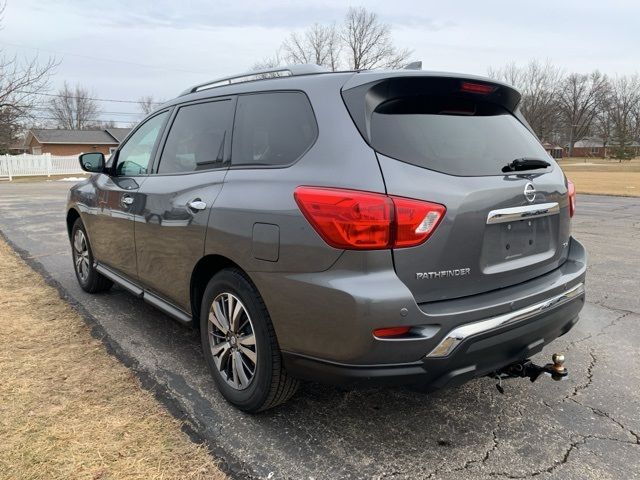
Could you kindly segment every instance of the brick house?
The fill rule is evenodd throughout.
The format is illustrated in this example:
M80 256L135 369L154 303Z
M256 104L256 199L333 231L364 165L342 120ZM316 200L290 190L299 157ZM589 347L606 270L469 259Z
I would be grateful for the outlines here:
M114 151L129 132L130 128L109 128L101 130L75 130L53 129L30 129L27 133L24 144L27 153L34 154L42 154L47 153L60 156L73 155L90 152L101 152L107 156Z
M605 145L602 139L595 137L587 138L577 141L574 146L573 153L573 157L582 157L605 158L610 156L611 152L617 145L615 141L611 141ZM634 141L629 146L635 156L640 155L640 143ZM565 155L568 155L569 147L565 147Z

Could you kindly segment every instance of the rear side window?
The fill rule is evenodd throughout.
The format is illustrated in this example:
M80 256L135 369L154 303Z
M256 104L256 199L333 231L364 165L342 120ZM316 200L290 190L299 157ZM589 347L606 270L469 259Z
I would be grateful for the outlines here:
M314 144L318 131L316 121L308 98L302 92L271 92L239 96L236 110L232 149L232 165L274 166L292 164Z
M233 103L230 99L190 105L180 107L174 120L162 153L158 169L159 174L191 172L216 168L223 166L224 158L225 139L227 138L233 112Z
M548 159L547 153L533 134L511 114L499 105L463 98L428 96L393 99L379 105L372 114L370 140L372 147L384 155L422 167L457 176L501 175L503 167L515 159L522 158Z

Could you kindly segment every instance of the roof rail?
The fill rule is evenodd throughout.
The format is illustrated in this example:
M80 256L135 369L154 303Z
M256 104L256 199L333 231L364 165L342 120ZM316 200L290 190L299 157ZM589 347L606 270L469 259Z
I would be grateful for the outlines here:
M182 92L179 96L181 96L203 90L232 84L236 83L240 83L268 78L273 78L318 73L327 72L327 68L314 64L298 64L251 71L227 77L219 78L195 85Z

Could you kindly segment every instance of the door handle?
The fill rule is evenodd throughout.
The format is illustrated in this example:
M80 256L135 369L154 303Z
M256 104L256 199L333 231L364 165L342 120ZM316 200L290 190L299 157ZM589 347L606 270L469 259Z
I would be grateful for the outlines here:
M121 202L123 206L129 206L133 204L134 200L134 198L127 194L124 194L121 198Z
M203 210L207 207L206 203L199 199L196 199L191 201L187 204L190 209L199 211Z

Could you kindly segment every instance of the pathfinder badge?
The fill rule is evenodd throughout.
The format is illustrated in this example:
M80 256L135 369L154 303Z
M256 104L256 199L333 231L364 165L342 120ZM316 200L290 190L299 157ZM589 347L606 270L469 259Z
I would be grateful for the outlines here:
M458 268L460 269L445 270L441 271L429 272L416 272L416 279L436 279L450 277L454 277L465 276L470 274L470 268Z

